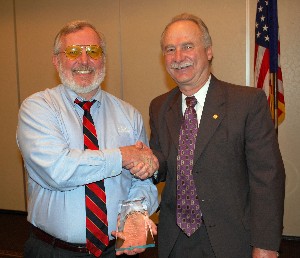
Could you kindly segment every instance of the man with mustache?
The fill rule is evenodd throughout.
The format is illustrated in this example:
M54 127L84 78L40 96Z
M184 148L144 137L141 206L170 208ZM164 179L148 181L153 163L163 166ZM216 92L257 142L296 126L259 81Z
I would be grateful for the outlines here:
M155 177L157 182L165 182L160 208L158 231L158 250L160 258L249 258L275 258L279 249L283 225L283 213L285 174L276 134L264 92L258 89L233 85L219 80L210 72L213 55L211 38L204 22L194 15L183 14L174 17L164 30L161 37L161 46L164 57L166 69L178 86L153 100L150 105L150 124L151 128L150 147L159 160L159 169Z
M116 257L115 242L111 232L116 230L119 204L120 200L134 200L145 198L147 212L150 216L157 208L157 190L150 178L158 168L158 161L147 146L147 139L141 115L135 108L101 89L101 84L105 76L106 46L103 35L96 30L94 26L85 21L73 21L62 28L55 38L54 46L53 63L59 74L62 83L56 87L34 94L26 99L20 108L17 132L17 141L23 157L28 176L28 220L32 227L31 235L25 245L24 257L30 258L65 257L98 257L111 258ZM117 253L122 257L143 251L143 249L135 249ZM152 223L152 231L156 234L156 226Z

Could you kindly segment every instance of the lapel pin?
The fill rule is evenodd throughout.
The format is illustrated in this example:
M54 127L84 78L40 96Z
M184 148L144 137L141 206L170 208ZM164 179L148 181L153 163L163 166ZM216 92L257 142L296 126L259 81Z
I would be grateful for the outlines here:
M214 119L217 119L218 117L217 113L216 115L215 113L213 116Z

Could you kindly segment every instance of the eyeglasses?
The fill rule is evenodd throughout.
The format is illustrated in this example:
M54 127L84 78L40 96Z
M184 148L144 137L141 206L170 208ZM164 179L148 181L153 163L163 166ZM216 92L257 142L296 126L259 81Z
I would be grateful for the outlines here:
M90 57L96 60L102 56L103 52L102 48L100 46L96 45L70 45L72 46L67 46L64 52L58 52L61 53L65 53L66 57L71 60L74 60L79 57L82 53L84 47L87 54Z

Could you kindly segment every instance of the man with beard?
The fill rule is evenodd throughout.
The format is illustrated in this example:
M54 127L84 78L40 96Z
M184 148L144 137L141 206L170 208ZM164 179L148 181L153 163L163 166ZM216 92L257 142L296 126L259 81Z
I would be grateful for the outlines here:
M30 258L65 257L116 257L114 237L110 234L117 228L118 205L120 200L134 200L144 198L148 215L152 214L157 208L157 190L150 178L158 168L158 161L147 146L147 138L140 113L130 105L102 90L100 86L105 76L106 47L103 35L96 30L93 25L85 21L73 21L62 28L55 38L54 47L53 63L59 74L62 83L56 87L32 95L23 102L20 109L17 133L17 141L23 157L28 176L28 220L32 227L31 235L25 245L24 257ZM121 256L134 255L144 249L134 249L121 252ZM156 226L152 223L152 229L156 234ZM95 194L91 198L89 191ZM100 204L98 192L102 199Z

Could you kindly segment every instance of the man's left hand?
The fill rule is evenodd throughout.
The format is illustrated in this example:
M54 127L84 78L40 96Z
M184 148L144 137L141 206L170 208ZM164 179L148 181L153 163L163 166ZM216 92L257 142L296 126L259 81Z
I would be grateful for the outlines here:
M278 257L278 253L276 251L268 250L263 249L254 247L252 253L252 258L276 258Z
M127 217L126 222L124 228L122 232L118 231L112 231L112 235L117 238L123 239L124 241L121 247L125 249L116 251L116 256L124 254L129 255L135 255L144 252L146 248L130 248L137 246L142 246L146 245L147 239L147 234L157 235L157 227L155 223L149 218L147 214L137 213L132 214ZM118 217L118 224L120 222Z

